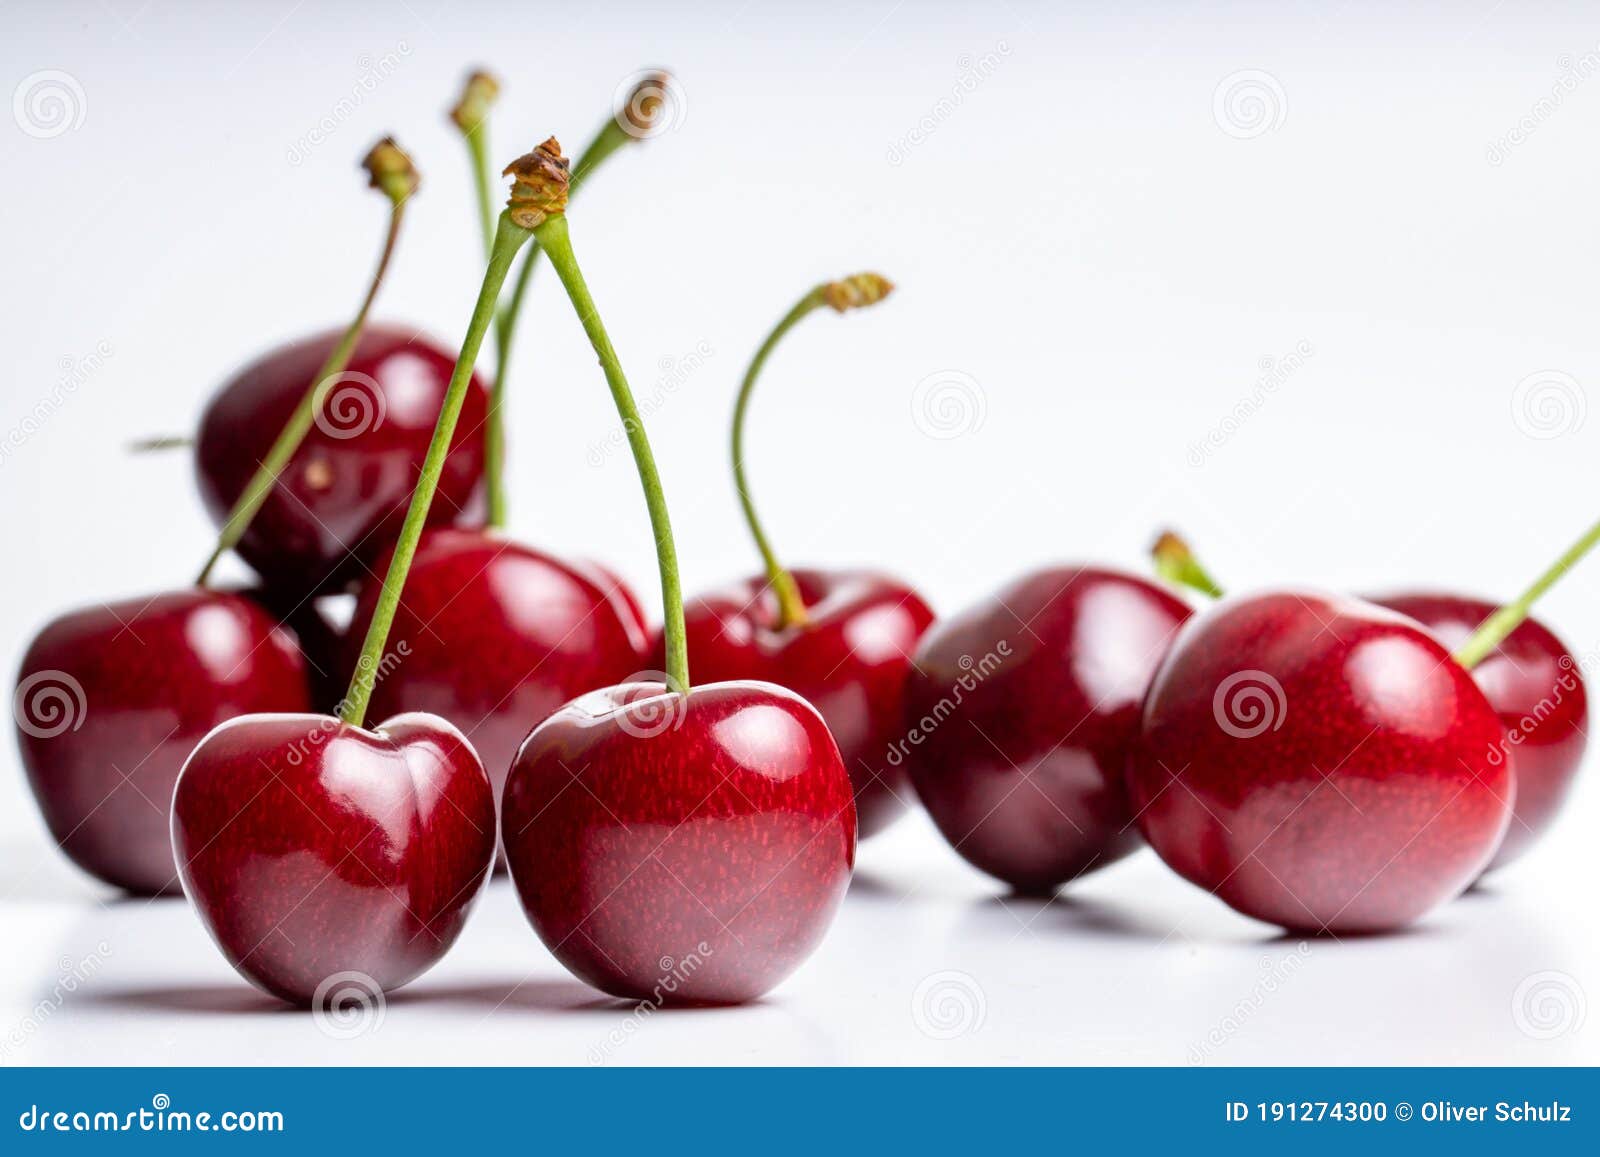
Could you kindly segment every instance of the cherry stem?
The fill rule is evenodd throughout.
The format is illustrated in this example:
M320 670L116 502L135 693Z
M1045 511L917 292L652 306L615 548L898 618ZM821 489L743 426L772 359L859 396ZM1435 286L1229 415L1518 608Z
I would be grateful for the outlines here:
M491 390L490 408L486 428L486 460L487 522L491 528L504 528L508 516L505 477L506 441L503 415L505 394L512 348L520 314L539 257L540 247L535 244L528 248L509 298L496 319L496 368ZM574 195L587 176L623 146L641 139L623 127L623 122L615 117L608 119L579 156L570 176L568 197Z
M1491 614L1453 655L1461 666L1470 670L1489 654L1527 618L1534 604L1600 541L1600 523L1596 523L1531 584L1517 599Z
M1190 589L1215 599L1223 597L1224 591L1198 559L1187 542L1173 531L1162 531L1150 550L1157 575L1171 584Z
M158 435L139 439L129 443L127 448L130 453L139 454L162 453L173 450L192 447L194 443L193 437L188 435Z
M467 76L460 96L448 115L461 133L468 149L474 183L485 257L491 255L496 234L497 220L493 205L493 187L488 145L488 114L499 93L498 81L490 74L482 70L475 70Z
M339 716L346 724L361 727L406 579L435 495L482 344L492 321L501 290L519 249L529 240L530 232L514 223L507 212L500 217L482 285L409 506L370 623L346 697L340 705Z
M534 235L558 276L600 361L629 442L649 510L659 566L664 612L665 677L670 690L682 694L690 689L683 603L675 544L660 477L639 411L614 349L582 275L571 246L565 214L556 211L534 227Z
M874 304L892 292L893 284L878 274L862 273L838 281L819 284L802 297L775 326L759 347L747 368L737 399L732 422L731 455L736 487L747 525L764 562L769 584L778 602L778 629L803 625L808 621L807 609L793 576L779 561L754 507L744 469L744 423L754 386L770 354L791 328L816 309L825 305L839 312Z
M366 163L372 176L371 183L389 198L391 206L388 228L375 272L356 315L313 378L306 391L230 511L212 551L198 575L195 584L204 588L221 558L238 544L308 433L333 378L343 372L355 350L395 252L407 204L418 183L416 171L391 139L385 139L369 153Z

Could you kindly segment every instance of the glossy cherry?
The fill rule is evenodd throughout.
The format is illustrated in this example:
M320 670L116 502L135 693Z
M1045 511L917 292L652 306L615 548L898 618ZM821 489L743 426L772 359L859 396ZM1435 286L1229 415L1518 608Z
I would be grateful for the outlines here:
M1128 854L1139 845L1122 773L1137 729L1138 712L1151 676L1190 613L1188 606L1158 586L1132 575L1085 567L1052 567L1025 575L974 607L934 625L917 650L909 683L902 737L887 758L908 767L914 787L944 836L971 864L1024 892L1046 892Z
M398 716L373 731L348 725L331 716L274 714L239 718L216 729L193 751L178 781L172 816L172 840L186 894L225 957L245 977L274 996L301 1005L325 1001L333 984L364 988L370 998L408 982L432 965L453 944L487 876L495 845L495 809L489 780L468 742L445 721L419 714Z
M865 837L880 831L900 815L911 798L902 761L889 762L890 746L902 735L907 679L917 644L934 615L913 589L887 576L867 572L798 569L791 572L807 611L805 623L781 625L778 605L764 574L725 591L688 600L685 608L686 626L697 678L712 682L752 679L787 686L816 707L829 726L854 786L860 836ZM652 662L659 668L665 659L658 639Z
M194 588L76 611L52 621L36 636L23 659L13 705L23 763L35 797L51 833L64 852L84 870L117 887L142 895L178 890L169 831L171 799L182 764L199 741L216 726L243 714L270 711L299 712L311 709L307 666L294 640L261 605L244 595Z
M299 598L309 592L331 589L359 576L393 543L415 485L455 360L452 354L412 329L373 323L365 329L346 368L324 394L320 414L236 548L270 586ZM200 492L213 518L222 525L278 433L302 399L342 333L335 330L276 349L240 371L212 398L201 423L195 447ZM488 407L486 386L474 377L430 517L431 525L482 526L483 429Z
M1539 621L1529 617L1472 669L1472 675L1507 729L1507 742L1516 782L1513 820L1488 870L1499 868L1523 855L1552 824L1569 793L1586 748L1587 694L1579 665L1567 647ZM1499 606L1482 600L1439 593L1411 593L1379 596L1371 600L1418 621L1448 649L1460 647Z
M853 869L856 823L852 789L833 739L815 708L782 687L753 682L715 683L690 689L688 648L675 544L661 481L636 403L572 251L564 212L569 181L567 162L553 138L508 168L517 182L499 234L520 223L531 231L553 267L599 359L635 460L654 532L664 609L663 678L602 689L568 704L533 730L516 757L502 803L502 839L512 876L531 925L574 974L607 992L653 1003L725 1003L755 999L789 974L816 947L838 907Z
M1504 751L1505 728L1469 673L1415 621L1361 600L1313 593L1269 593L1224 601L1200 616L1183 631L1153 679L1128 769L1129 792L1143 834L1170 867L1247 915L1294 930L1341 933L1382 931L1410 923L1464 890L1488 864L1508 828L1515 785Z
M850 785L828 730L816 711L792 692L770 685L747 682L702 685L681 696L658 684L627 684L584 696L550 717L529 736L515 760L502 805L502 837L524 909L542 940L567 968L596 988L620 997L690 1003L732 1003L757 998L791 973L820 942L847 888L854 861L855 818Z
M394 662L373 687L371 709L381 717L406 711L428 711L449 720L465 733L481 757L499 795L518 748L531 729L570 699L639 674L644 661L636 648L637 628L619 613L620 600L588 566L574 566L491 533L444 529L425 532L413 558L389 636ZM352 671L381 589L381 582L363 585L347 640L344 671ZM379 562L379 574L387 571L388 559Z

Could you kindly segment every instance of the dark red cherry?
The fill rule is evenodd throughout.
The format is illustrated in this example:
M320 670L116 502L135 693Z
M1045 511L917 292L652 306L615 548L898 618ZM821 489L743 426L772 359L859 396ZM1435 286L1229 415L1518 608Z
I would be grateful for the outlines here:
M13 705L23 763L44 819L62 850L84 870L117 887L140 895L178 890L169 830L171 799L182 763L208 731L229 719L256 712L309 710L311 702L306 664L294 641L258 603L240 594L193 588L74 611L52 621L33 640L20 669Z
M1132 852L1140 843L1125 792L1123 770L1149 679L1191 610L1165 590L1134 575L1082 567L1054 567L1027 574L971 609L935 624L918 648L910 681L903 737L890 757L905 764L920 798L951 845L978 868L1024 892L1046 892Z
M485 764L498 798L517 750L532 728L569 700L636 675L641 665L635 630L619 611L619 603L588 567L572 565L492 533L444 529L425 532L414 557L388 639L388 669L377 671L370 709L379 717L410 711L427 711L449 720L465 733ZM382 585L375 578L362 586L347 639L346 672L353 668ZM377 574L387 573L388 558L378 561Z
M360 576L397 536L443 401L455 356L414 331L400 326L372 324L365 329L347 368L327 390L318 418L236 549L269 585L298 598L308 592L331 589ZM205 412L197 437L196 464L201 494L213 519L220 526L341 334L336 330L284 346L250 364L219 389ZM430 525L482 526L481 482L488 392L474 377L430 513Z
M324 1000L333 984L367 988L369 996L405 984L435 963L454 942L489 871L495 847L495 806L487 776L468 742L444 720L419 714L395 717L373 731L350 726L330 716L276 714L239 718L212 732L191 755L180 774L173 805L172 838L186 894L229 962L252 983L283 1000L302 1005Z
M698 685L686 695L670 693L660 684L629 684L592 693L564 707L531 734L517 756L501 807L503 842L523 907L539 936L564 965L587 983L615 996L675 1003L732 1003L758 998L791 973L816 947L835 914L850 879L854 861L855 817L850 783L826 725L812 707L786 689L754 682Z
M1464 890L1492 859L1510 819L1515 780L1502 753L1505 731L1483 692L1443 646L1410 619L1357 599L1310 593L1271 593L1224 601L1197 618L1181 634L1151 684L1129 770L1130 793L1143 834L1170 867L1247 915L1294 930L1343 933L1381 931L1408 924Z
M1530 617L1472 669L1472 675L1506 727L1516 785L1513 817L1504 839L1487 870L1501 867L1525 853L1553 822L1568 795L1586 747L1587 697L1580 667L1568 649L1543 625ZM1371 600L1417 620L1454 652L1499 605L1465 597L1434 593L1384 595Z
M611 568L597 561L584 559L571 564L575 569L585 572L606 591L618 616L627 626L642 663L649 654L652 643L652 633L648 617L635 591Z
M854 786L860 835L865 838L885 828L904 811L910 797L903 765L889 760L891 746L903 733L905 690L911 656L934 616L915 590L891 578L867 572L802 569L791 572L807 610L806 623L779 627L779 606L764 575L731 588L688 601L685 608L687 637L694 678L707 682L759 680L790 688L818 709L831 730ZM660 638L656 640L653 662L658 669L665 662Z

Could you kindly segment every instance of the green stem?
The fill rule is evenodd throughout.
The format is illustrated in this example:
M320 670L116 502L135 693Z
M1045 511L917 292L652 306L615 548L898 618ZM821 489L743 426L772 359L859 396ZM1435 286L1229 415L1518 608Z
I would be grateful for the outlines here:
M802 297L775 326L755 353L747 369L737 398L732 424L731 447L733 469L738 496L751 534L763 559L769 583L778 601L779 613L778 628L806 623L807 612L795 580L779 561L755 509L745 474L743 441L745 418L753 388L770 354L784 336L801 320L825 303L826 285L819 285Z
M527 242L531 234L501 214L482 285L423 465L379 595L347 695L339 710L342 721L361 727L404 584L434 497L482 344L492 321L499 295L518 250Z
M365 297L355 317L314 377L309 387L249 481L229 514L213 550L198 575L197 586L206 586L219 560L239 542L312 426L322 395L323 384L343 371L354 352L395 251L408 197L393 197L388 230L378 264Z
M493 190L486 126L480 122L472 129L463 131L471 162L484 248L486 257L492 253L496 235L497 216L493 207Z
M532 233L548 257L573 306L601 364L631 447L649 511L659 565L664 612L665 673L669 689L685 694L690 687L684 615L677 556L668 511L659 474L635 400L572 250L565 215L549 215Z
M487 519L489 527L504 528L507 515L505 474L506 446L503 415L505 395L512 349L521 311L540 253L540 247L536 244L528 247L509 299L496 320L497 357L486 430L486 450L485 473L488 502ZM569 187L569 201L588 174L623 146L635 140L613 118L608 120L580 155L573 169Z
M1596 523L1545 571L1514 601L1502 607L1487 618L1455 653L1456 662L1470 670L1489 654L1527 618L1534 604L1600 541L1600 523Z
M1194 554L1187 542L1171 531L1164 531L1152 546L1151 555L1157 575L1173 585L1190 589L1215 599L1223 597L1224 591Z

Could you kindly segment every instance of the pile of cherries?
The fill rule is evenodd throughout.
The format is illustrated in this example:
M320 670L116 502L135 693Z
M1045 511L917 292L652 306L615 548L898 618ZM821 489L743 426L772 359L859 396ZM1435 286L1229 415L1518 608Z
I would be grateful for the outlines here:
M648 73L573 165L553 139L512 163L509 207L492 209L486 126L498 85L474 72L454 110L477 182L487 271L459 353L405 327L367 322L419 179L407 155L386 139L364 161L391 214L379 268L351 325L264 355L216 391L194 439L199 487L220 539L194 586L62 615L37 634L19 672L14 712L29 782L56 843L84 870L131 894L185 893L228 960L251 982L293 1004L322 1002L329 979L358 972L386 991L416 978L453 944L495 864L498 845L533 928L573 974L613 995L686 1004L757 998L797 967L823 937L851 879L856 841L892 824L914 793L961 856L1017 890L1046 894L1149 843L1172 868L1244 913L1298 932L1380 931L1406 925L1528 849L1557 813L1582 758L1587 704L1578 662L1527 613L1534 600L1600 538L1598 526L1508 607L1437 593L1362 599L1299 591L1226 599L1196 615L1174 589L1222 593L1175 536L1157 543L1158 581L1094 567L1052 567L1027 574L979 605L939 622L913 588L879 572L785 569L756 514L744 473L743 424L755 381L784 334L813 311L865 309L890 294L886 279L863 273L809 290L758 348L736 398L732 435L734 481L765 569L744 583L684 603L665 495L628 382L574 256L565 211L583 182L623 145L652 136L670 80ZM541 254L553 268L598 356L640 473L660 562L663 624L653 630L629 587L601 564L563 559L506 537L503 422L509 355L527 283ZM212 587L211 569L231 549L260 576L249 588ZM354 617L341 629L326 606L353 595ZM475 368L492 338L494 379Z

